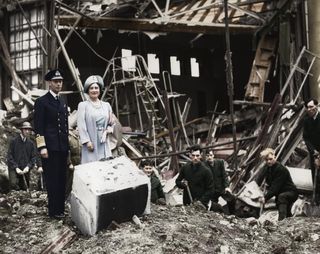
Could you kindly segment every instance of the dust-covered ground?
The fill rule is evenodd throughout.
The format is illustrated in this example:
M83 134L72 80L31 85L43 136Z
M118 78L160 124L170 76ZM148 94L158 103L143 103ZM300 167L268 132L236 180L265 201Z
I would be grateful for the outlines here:
M0 195L0 253L40 253L52 242L54 238L62 234L63 230L67 227L75 233L75 238L58 253L131 253L220 253L320 253L320 242L319 238L320 226L320 219L302 217L290 218L278 223L266 221L262 224L253 219L243 219L200 210L196 207L191 206L187 207L180 206L176 207L152 205L152 214L140 217L142 226L129 222L123 223L113 229L105 229L91 237L82 235L71 221L68 210L66 218L60 221L48 218L46 214L46 195L42 192L32 190L31 197L24 191L16 191Z
M176 254L183 253L320 253L320 219L301 217L289 218L279 222L273 222L265 219L263 223L252 218L244 219L201 210L199 207L190 206L186 207L180 206L175 207L152 205L151 214L140 217L141 225L140 226L130 221L103 230L91 237L82 235L71 220L70 215L70 206L67 202L66 217L62 220L55 220L47 217L47 209L46 192L36 191L36 183L37 174L32 171L31 194L24 191L12 191L6 194L0 194L0 253L40 253L68 228L75 234L72 241L57 253L139 253L143 254L172 253ZM9 140L17 133L14 129L5 129L0 126L0 156L1 164L4 165ZM6 167L1 166L0 171L2 170Z

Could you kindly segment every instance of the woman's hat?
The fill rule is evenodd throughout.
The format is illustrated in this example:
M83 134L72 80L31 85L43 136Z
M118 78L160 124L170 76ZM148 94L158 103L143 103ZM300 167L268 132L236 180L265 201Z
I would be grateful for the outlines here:
M93 84L95 83L99 85L100 89L101 92L102 88L103 90L104 84L102 77L98 75L91 75L93 76L89 76L86 80L84 84L84 92L87 93L88 93L89 87Z

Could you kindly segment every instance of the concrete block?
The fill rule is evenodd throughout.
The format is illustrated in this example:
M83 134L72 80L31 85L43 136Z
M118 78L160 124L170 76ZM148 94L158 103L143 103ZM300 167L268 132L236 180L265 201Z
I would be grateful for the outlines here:
M312 177L311 170L309 169L299 168L291 167L287 167L289 171L291 176L294 183L298 189L299 190L308 191L312 191L313 189Z
M71 213L72 219L83 234L94 235L97 231L107 228L113 220L118 223L131 220L134 215L141 215L144 213L150 213L150 179L140 170L139 170L135 163L125 156L122 156L111 160L93 162L76 166L75 169L71 197Z

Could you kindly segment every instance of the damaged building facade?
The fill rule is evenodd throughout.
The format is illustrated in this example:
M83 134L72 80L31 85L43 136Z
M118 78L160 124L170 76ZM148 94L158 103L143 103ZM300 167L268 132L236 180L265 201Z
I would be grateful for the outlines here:
M59 65L67 74L66 90L78 92L77 83L93 73L105 75L105 81L111 81L112 70L108 71L109 65L116 64L110 60L133 55L142 56L159 90L165 89L165 84L171 83L172 90L192 98L191 114L193 118L208 115L208 111L213 111L217 100L219 111L228 108L225 72L225 30L223 1L174 1L144 1L1 1L1 20L4 39L15 72L28 89L45 88L42 77L45 71ZM234 82L234 99L271 102L274 95L283 85L290 69L303 46L310 44L309 30L305 28L311 22L306 14L308 5L306 1L255 1L229 1L228 7ZM3 63L1 70L2 99L11 95L12 74ZM54 29L59 30L59 36L64 42L65 51L75 68L70 69ZM130 62L135 61L129 58L121 62L123 72L130 72ZM259 89L251 88L260 80ZM70 100L71 106L75 108L74 102ZM120 75L116 80L120 84Z
M279 1L261 0L222 1L214 0L185 1L181 0L158 1L154 0L136 1L127 0L65 1L11 1L1 0L0 9L1 32L0 37L1 61L0 76L2 109L29 121L33 102L46 88L43 77L47 70L58 67L65 72L65 96L72 111L76 110L79 102L85 99L82 83L89 75L96 74L103 76L106 86L102 99L109 101L126 132L144 137L133 144L124 139L124 144L133 157L160 156L158 164L162 167L176 165L178 158L188 146L197 143L216 148L222 157L228 160L234 173L230 176L233 189L238 189L244 179L250 179L261 165L258 156L260 150L266 147L275 147L282 163L305 166L306 149L300 146L301 136L301 122L304 112L301 102L311 96L318 98L319 49L317 44L318 24L317 12L319 3L315 0L283 0ZM232 64L229 69L231 80L227 77L226 44L229 37ZM164 156L171 152L179 154L174 156Z

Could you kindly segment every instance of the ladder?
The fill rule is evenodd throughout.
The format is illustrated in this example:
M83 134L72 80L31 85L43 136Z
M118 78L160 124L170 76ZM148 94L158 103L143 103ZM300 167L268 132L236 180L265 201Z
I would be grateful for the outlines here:
M276 38L270 35L265 35L259 42L253 63L248 83L246 87L245 100L257 102L263 102L264 96L265 83L268 82L268 79L273 59L275 54L276 46L276 42L277 42Z
M115 111L116 116L119 118L120 111L119 106L120 98L125 92L120 92L121 88L128 86L133 87L135 98L136 108L139 120L140 130L142 131L149 130L151 135L153 121L155 121L157 128L161 128L161 123L160 108L164 109L164 102L157 86L155 83L156 79L153 79L148 69L148 67L144 59L141 55L134 55L127 57L118 57L112 58L105 72L104 77L108 74L111 78L109 85L102 96L102 100L109 100ZM127 107L128 111L133 110L131 107ZM108 98L106 92L106 91L108 91ZM130 111L125 113L130 114ZM147 120L147 126L145 125L146 121Z
M307 50L305 46L303 46L294 64L291 68L290 73L286 81L281 90L280 95L282 96L284 95L296 72L297 72L304 76L303 80L302 81L296 94L295 98L290 98L290 102L291 104L295 104L300 96L300 94L305 83L309 75L310 76L314 76L311 72L311 70L315 62L315 61L320 59L320 56L319 56L308 50ZM299 67L302 58L307 58L309 63L307 70L305 70Z

